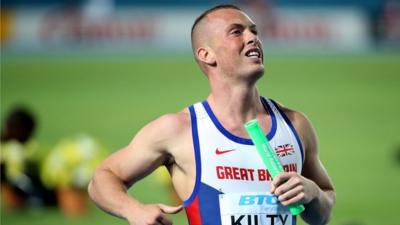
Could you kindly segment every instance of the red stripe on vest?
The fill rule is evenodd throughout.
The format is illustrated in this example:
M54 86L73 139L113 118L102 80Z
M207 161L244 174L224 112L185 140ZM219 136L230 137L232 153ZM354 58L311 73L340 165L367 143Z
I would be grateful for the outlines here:
M190 205L185 208L188 220L190 225L200 225L202 224L200 212L198 198L198 196L196 196L192 203Z

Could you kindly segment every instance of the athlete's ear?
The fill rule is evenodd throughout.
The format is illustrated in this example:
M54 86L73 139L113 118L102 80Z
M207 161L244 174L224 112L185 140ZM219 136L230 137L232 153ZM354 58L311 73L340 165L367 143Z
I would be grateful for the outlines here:
M207 47L199 47L196 52L196 53L198 60L206 64L211 66L215 66L216 64L215 54L213 52L211 48Z

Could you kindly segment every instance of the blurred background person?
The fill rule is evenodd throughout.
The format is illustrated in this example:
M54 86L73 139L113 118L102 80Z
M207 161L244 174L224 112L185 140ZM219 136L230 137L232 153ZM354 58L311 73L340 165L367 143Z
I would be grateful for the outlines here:
M94 138L85 134L80 134L60 140L48 154L44 162L41 173L41 177L46 187L56 189L58 204L62 212L65 215L70 217L81 216L87 212L88 206L86 188L93 174L95 169L99 163L104 157L106 153L105 148Z
M6 118L1 133L1 179L2 197L4 201L5 208L10 209L22 208L28 206L55 205L55 199L53 190L45 187L42 183L40 177L40 167L44 157L45 152L40 148L37 142L33 140L33 136L37 123L32 113L28 110L22 107L18 107L11 111Z

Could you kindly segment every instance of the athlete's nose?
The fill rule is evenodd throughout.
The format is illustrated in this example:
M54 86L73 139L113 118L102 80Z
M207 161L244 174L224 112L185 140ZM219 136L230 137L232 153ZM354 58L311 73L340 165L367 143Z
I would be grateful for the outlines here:
M245 30L246 44L249 45L257 45L259 42L258 35L253 32L253 31L247 29Z

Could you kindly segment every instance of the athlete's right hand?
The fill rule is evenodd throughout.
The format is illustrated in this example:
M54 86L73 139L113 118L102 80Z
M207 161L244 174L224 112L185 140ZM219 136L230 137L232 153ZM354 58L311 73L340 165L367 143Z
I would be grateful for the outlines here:
M172 225L172 221L167 217L167 214L175 214L179 212L183 209L183 205L175 206L170 206L163 204L151 204L145 205L143 204L138 207L133 214L131 218L127 218L130 225Z

